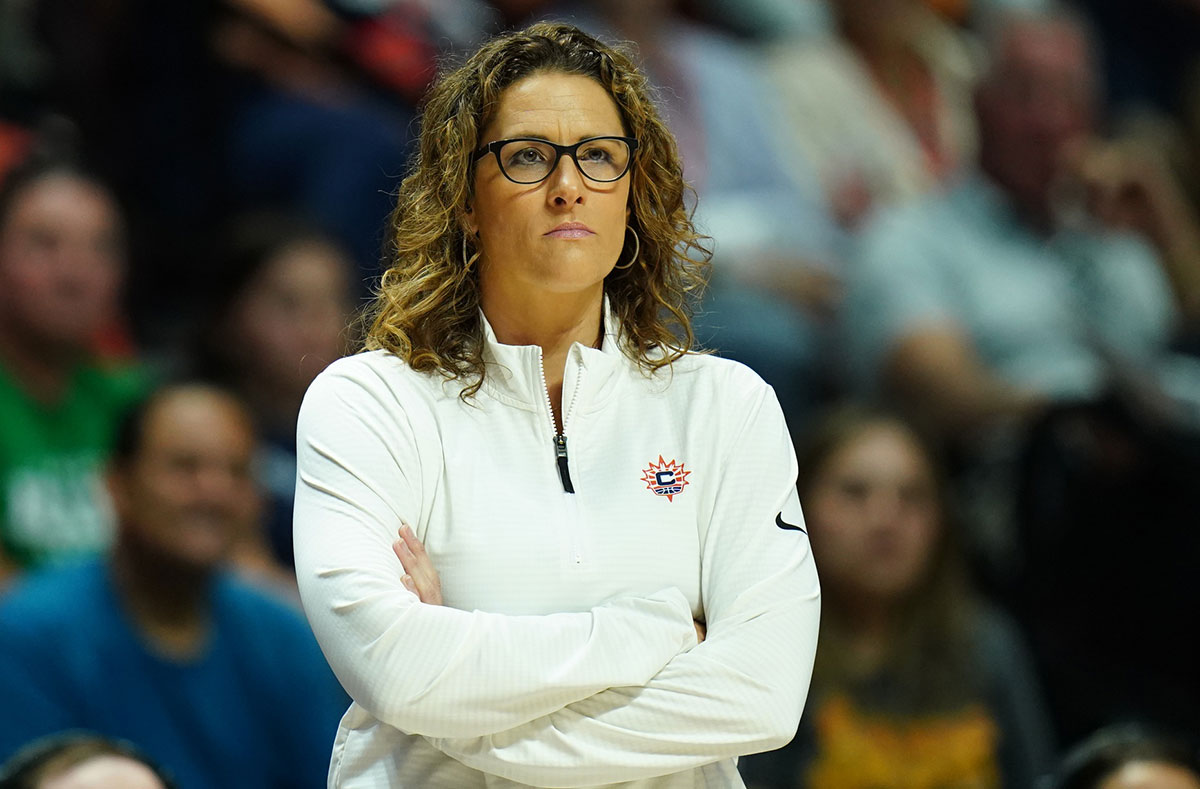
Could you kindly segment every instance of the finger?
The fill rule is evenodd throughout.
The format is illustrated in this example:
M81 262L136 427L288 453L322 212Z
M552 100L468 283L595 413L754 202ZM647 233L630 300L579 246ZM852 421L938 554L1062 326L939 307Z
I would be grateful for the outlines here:
M402 539L397 539L392 543L393 550L399 559L406 573L410 573L414 571L417 565L418 561L406 544Z
M423 545L417 537L411 526L403 522L400 531L400 536L407 544L412 553L420 558L426 555Z
M420 600L437 606L442 604L440 577L431 559L410 525L403 521L398 533L399 537L398 554L406 571L411 577L419 593Z
M407 572L412 575L419 588L423 590L431 590L439 587L439 579L431 560L409 526L405 523L399 531L400 539L401 562Z

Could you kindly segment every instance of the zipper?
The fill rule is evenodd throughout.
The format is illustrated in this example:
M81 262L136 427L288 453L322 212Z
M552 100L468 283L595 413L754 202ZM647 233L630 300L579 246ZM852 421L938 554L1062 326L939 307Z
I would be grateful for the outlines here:
M564 492L574 494L575 490L570 476L569 461L565 431L579 391L583 369L581 365L570 400L564 410L563 419L563 432L559 433L554 420L554 411L548 388L544 367L544 359L539 348L539 368L549 417L557 468Z
M565 492L573 494L575 491L570 477L566 439L565 435L557 434L554 439L556 459L559 475Z
M564 493L564 524L568 539L569 561L578 566L582 564L579 529L579 520L575 490L571 479L567 449L566 429L582 384L582 377L585 371L582 365L578 366L570 399L564 406L563 421L563 431L558 433L554 420L554 412L545 375L544 361L539 348L539 365L553 440L556 464Z

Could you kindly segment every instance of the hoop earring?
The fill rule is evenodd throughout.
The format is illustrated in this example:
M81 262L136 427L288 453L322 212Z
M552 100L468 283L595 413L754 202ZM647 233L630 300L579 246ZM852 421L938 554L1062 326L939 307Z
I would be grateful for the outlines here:
M624 270L631 268L637 260L640 250L640 240L635 230L631 227L627 226L627 230L632 233L635 240L635 250L629 262L623 265L615 265L613 269Z
M467 247L467 236L465 232L462 237L462 257L464 265L464 271L469 271L472 265L477 261L480 256L480 252L477 248L473 255L468 256Z

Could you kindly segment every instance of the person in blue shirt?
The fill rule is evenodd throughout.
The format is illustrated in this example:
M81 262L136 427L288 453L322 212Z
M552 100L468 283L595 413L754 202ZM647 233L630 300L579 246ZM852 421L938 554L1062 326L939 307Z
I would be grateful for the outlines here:
M348 700L337 685L304 619L290 606L242 583L222 568L240 530L252 527L260 506L250 470L256 439L246 408L228 393L203 385L177 385L159 390L131 415L118 434L108 482L118 523L116 542L108 558L31 575L0 600L0 696L0 762L33 738L68 729L83 729L132 742L177 778L180 789L295 787L324 787L332 736Z

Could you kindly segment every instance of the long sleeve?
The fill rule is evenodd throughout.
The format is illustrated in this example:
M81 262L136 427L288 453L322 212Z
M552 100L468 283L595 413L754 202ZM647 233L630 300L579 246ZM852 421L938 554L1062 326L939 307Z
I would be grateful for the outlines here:
M431 740L436 748L473 768L534 786L588 786L664 775L740 755L780 747L794 736L807 693L816 646L819 615L819 586L805 531L796 491L796 463L782 414L773 393L764 386L759 402L747 404L747 421L724 463L716 504L702 539L702 594L708 629L704 643L675 657L644 686L612 688L520 727L481 738Z
M335 364L315 381L304 401L298 428L298 478L295 522L296 564L302 602L315 634L333 670L352 698L379 720L406 733L448 737L472 737L510 729L614 686L643 684L679 652L697 644L690 610L684 594L673 588L642 598L623 598L584 612L529 616L512 616L424 605L400 583L402 571L390 547L402 518L421 531L427 524L434 474L426 469L442 464L435 425L419 421L428 406L401 381L383 380L377 370L352 358Z

